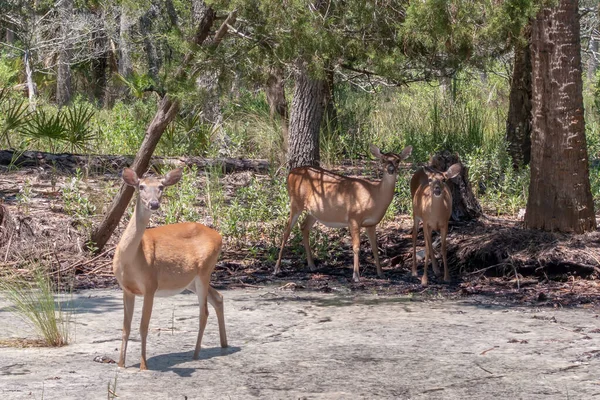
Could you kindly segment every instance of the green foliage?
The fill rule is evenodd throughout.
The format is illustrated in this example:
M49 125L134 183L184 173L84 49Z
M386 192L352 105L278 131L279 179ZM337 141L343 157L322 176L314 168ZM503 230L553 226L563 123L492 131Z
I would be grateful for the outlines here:
M30 115L26 100L22 98L12 97L9 90L3 87L0 91L0 112L2 116L0 118L0 139L4 140L9 147L12 147L10 140L10 135L19 132L20 128L28 122Z
M65 212L75 218L86 227L90 228L92 224L91 216L93 216L96 210L96 206L91 202L87 195L83 194L82 175L81 171L78 167L75 174L65 185L61 190Z
M84 151L88 149L91 142L95 139L96 135L91 126L91 121L94 115L94 111L90 105L86 104L80 104L67 108L63 115L63 120L65 127L65 134L63 139L69 144L71 152L80 151Z
M183 174L182 178L175 189L167 190L164 195L168 200L163 204L164 216L164 223L169 224L188 221L189 222L196 222L200 220L201 216L197 210L198 199L201 193L197 178L198 174L197 166L193 166Z
M4 53L0 54L0 87L5 88L10 87L18 83L18 79L20 72L23 68L22 62L21 58L16 57L12 57Z
M21 278L12 277L0 279L0 294L12 303L11 311L33 325L36 332L45 342L49 346L59 347L69 343L69 325L71 321L71 312L68 308L70 304L64 305L65 296L58 295L56 301L57 290L48 272L39 268L34 271L34 278L32 282L25 281Z
M127 78L120 74L116 73L114 75L115 79L125 85L129 89L129 93L136 99L142 99L148 93L150 89L155 87L155 83L149 75L145 74L141 74L134 72L131 76Z

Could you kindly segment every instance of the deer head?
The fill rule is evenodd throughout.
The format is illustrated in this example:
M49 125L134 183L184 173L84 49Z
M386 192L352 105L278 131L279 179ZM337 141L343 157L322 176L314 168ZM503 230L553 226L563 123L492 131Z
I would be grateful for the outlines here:
M151 176L139 178L134 170L125 167L122 174L123 181L128 185L137 189L138 191L139 198L143 207L150 211L155 211L159 209L162 196L165 187L176 184L182 178L182 168L175 169L169 172L162 178Z

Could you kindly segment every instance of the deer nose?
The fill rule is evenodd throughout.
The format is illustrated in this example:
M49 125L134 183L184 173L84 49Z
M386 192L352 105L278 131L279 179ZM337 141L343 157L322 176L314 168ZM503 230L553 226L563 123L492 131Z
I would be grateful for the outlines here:
M435 187L433 193L434 191L434 195L436 196L440 196L441 194L441 188L439 187Z
M149 208L152 210L157 210L159 208L159 204L160 205L158 200L151 200L149 203Z

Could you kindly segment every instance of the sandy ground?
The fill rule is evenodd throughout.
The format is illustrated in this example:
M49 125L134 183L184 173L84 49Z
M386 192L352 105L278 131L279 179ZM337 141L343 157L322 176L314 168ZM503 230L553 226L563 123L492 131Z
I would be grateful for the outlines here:
M256 290L223 290L230 348L220 349L215 313L211 310L200 360L191 360L199 321L195 294L184 294L155 300L148 347L148 372L139 372L140 346L138 328L141 303L138 299L126 369L119 369L115 364L94 362L96 356L118 359L122 318L121 294L119 290L86 290L74 295L75 319L73 344L60 348L0 348L0 399L108 399L108 385L116 385L115 392L119 399L245 399L249 398L304 399L394 398L405 399L590 399L600 395L600 322L597 308L552 309L502 305L483 298L471 297L463 301L437 300L299 291L293 292L268 288ZM0 338L22 337L31 331L25 323L8 312L6 302L0 302Z

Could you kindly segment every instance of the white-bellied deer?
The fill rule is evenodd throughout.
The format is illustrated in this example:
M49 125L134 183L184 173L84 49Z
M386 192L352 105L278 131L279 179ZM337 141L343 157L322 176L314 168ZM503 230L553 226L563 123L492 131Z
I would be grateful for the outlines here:
M141 370L147 369L146 358L146 339L155 296L170 296L188 289L197 294L200 308L199 329L194 355L194 360L198 358L201 346L201 341L208 317L207 300L215 309L218 321L221 346L227 347L222 296L208 284L221 250L222 239L219 233L210 228L198 223L181 223L162 226L146 230L152 212L159 209L164 187L173 185L181 179L182 169L172 170L161 179L154 177L139 178L132 169L125 168L122 177L125 183L137 189L137 200L134 212L116 248L113 263L113 270L116 278L123 290L124 318L121 350L118 365L124 367L136 295L144 297L140 327L141 341Z
M416 252L416 240L418 232L419 221L423 221L423 229L425 245L424 271L421 281L423 286L428 284L427 270L428 266L428 259L431 258L434 271L436 275L440 274L432 243L432 230L439 230L441 238L441 249L444 266L444 280L449 282L450 278L447 262L446 241L449 220L452 212L452 194L446 181L455 177L461 172L461 165L457 163L449 167L444 173L429 167L421 167L412 175L410 186L413 203L413 228L412 275L417 277Z
M299 167L291 170L287 179L288 194L290 199L290 215L283 237L278 259L274 270L275 274L279 273L283 250L292 228L304 210L308 213L302 225L302 237L309 268L314 271L315 267L309 243L309 233L316 221L333 228L349 227L352 240L354 260L353 280L359 282L359 271L360 229L365 226L370 241L379 278L383 276L378 254L376 234L376 225L380 222L393 198L398 172L399 163L411 154L413 147L407 146L401 154L381 153L377 147L371 145L371 153L385 164L382 181L373 182L362 179L345 177L318 167Z

